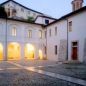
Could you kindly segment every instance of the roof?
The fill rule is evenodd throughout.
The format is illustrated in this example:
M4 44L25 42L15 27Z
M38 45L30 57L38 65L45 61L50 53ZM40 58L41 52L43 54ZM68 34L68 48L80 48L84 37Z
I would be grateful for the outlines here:
M82 12L86 10L86 6L82 7L82 8L75 11L63 16L55 21L45 26L46 27L56 23L62 20L67 19L67 18L77 14Z
M26 9L37 13L45 15L43 13L36 11L32 9L28 8L17 2L13 0L7 0L7 1L0 4L1 6L11 1L17 4Z
M21 20L12 18L0 18L0 19L9 20L21 22L31 24L37 25L44 26L43 24L33 23L35 22L29 22L25 20Z
M47 18L54 20L58 20L57 19L49 16L42 15L38 15L35 20L36 21L38 17L42 17Z

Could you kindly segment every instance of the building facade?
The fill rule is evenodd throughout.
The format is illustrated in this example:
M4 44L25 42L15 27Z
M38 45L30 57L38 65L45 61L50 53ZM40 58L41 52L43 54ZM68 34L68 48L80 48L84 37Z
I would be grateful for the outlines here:
M46 25L45 21L46 22L47 19L49 22L50 23L56 20L55 18L50 17L50 16L40 12L34 10L26 7L19 3L13 0L9 0L5 2L0 5L3 6L5 9L9 18L13 18L23 20L27 20L29 18L33 18L34 23L37 18L37 22L38 20L38 16L44 16L46 17L41 17L42 20L44 20L36 23L42 23Z
M86 19L86 7L82 7L82 5L80 5L79 9L77 9L70 13L56 20L53 18L41 15L36 17L35 21L37 22L31 23L26 22L28 21L17 19L16 17L16 19L12 17L4 18L0 18L0 60L19 60L24 59L22 60L39 59L46 59L56 61L75 61L86 62L86 23L85 25ZM43 22L40 21L41 18L45 18L47 21L45 22L48 24L45 24L43 20ZM76 0L81 3L82 0ZM48 20L48 19L52 19L50 23ZM74 5L72 5L75 7L78 7ZM75 2L77 1L75 0L74 0ZM75 4L74 1L73 3ZM5 2L4 5L6 4Z

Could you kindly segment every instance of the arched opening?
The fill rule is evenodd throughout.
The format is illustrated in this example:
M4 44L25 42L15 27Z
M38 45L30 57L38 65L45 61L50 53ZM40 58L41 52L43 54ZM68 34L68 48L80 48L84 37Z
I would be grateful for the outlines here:
M0 60L3 60L3 47L1 43L0 44Z
M8 60L20 60L20 45L18 43L14 42L13 42L9 44L8 45L8 53L7 51Z
M39 50L39 57L41 61L43 59L43 55L42 50Z
M25 47L25 59L29 60L30 59L34 59L34 46L31 44L26 44Z

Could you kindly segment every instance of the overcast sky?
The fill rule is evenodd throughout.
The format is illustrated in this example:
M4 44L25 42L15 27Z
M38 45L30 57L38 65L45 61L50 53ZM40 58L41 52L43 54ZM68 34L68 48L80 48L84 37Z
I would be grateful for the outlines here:
M14 1L18 2L23 5L28 7L29 8L33 9L40 12L47 14L53 17L58 18L72 11L71 1L73 0L16 0ZM7 0L0 0L0 4L1 3L5 1ZM86 6L86 0L84 0L84 6Z

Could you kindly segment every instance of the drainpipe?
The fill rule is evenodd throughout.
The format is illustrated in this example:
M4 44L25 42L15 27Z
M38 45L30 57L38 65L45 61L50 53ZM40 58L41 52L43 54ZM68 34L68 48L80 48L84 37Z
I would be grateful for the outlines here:
M6 20L6 30L5 35L6 33L5 40L5 44L6 42L5 46L6 50L5 48L6 52L5 50L5 61L7 61L7 17Z
M46 60L47 58L47 27L42 26L44 27L42 28L45 28L46 32L46 38L45 36L46 46ZM44 50L44 52L45 52L45 51Z
M68 28L69 22L68 24L68 19L66 17L67 24L67 55L66 59L68 62L68 53L69 49L68 48L69 48L68 46L69 42L68 44L69 38L69 26Z
M47 27L45 28L46 30L46 58L48 58L47 53Z

